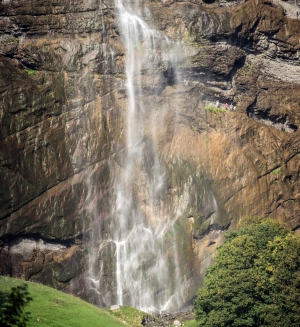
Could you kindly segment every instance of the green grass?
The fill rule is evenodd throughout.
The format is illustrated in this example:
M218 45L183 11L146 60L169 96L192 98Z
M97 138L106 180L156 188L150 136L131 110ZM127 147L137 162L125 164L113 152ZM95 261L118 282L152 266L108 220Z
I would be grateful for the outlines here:
M206 105L204 108L204 109L209 111L215 114L219 113L220 112L226 112L226 110L221 108L216 107L211 105Z
M138 327L142 326L141 322L142 322L143 315L150 315L146 313L141 311L140 312L137 308L123 306L118 310L113 311L109 310L107 310L110 314L119 319L126 322L129 326L134 327Z
M102 310L94 306L75 297L39 284L30 282L26 282L28 285L28 291L33 299L28 306L25 307L25 311L31 312L31 318L27 326L30 327L41 327L45 326L50 327L113 327L132 326L128 324L122 323L115 313L113 317L112 314L107 310ZM23 280L0 276L0 293L1 297L9 294L12 287L22 284ZM138 310L131 308L133 313ZM130 312L131 311L124 308L125 312ZM133 326L142 326L140 325L132 325ZM120 311L124 311L122 307ZM121 320L126 320L126 316L125 318Z
M275 175L278 176L279 175L281 171L281 167L279 167L275 169L271 172Z
M7 39L2 42L7 44L8 43L18 43L19 41L20 40L16 37L12 37L12 38Z
M34 75L35 75L37 71L32 69L24 69L24 70L29 76Z
M189 321L185 321L184 324L185 327L197 327L197 323L196 320L187 320Z

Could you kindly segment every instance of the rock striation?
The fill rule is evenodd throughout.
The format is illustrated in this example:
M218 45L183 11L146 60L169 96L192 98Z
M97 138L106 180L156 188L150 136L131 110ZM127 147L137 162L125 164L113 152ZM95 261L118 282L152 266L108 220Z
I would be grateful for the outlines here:
M126 104L125 51L118 29L114 1L25 0L2 0L0 4L0 238L0 273L39 282L70 292L99 305L116 304L115 285L116 268L109 255L113 246L109 241L110 203L113 172L121 167L120 154L124 149L124 132ZM294 2L259 0L237 1L163 1L147 2L143 17L147 23L182 44L182 59L178 66L180 80L175 79L171 64L161 62L159 83L152 80L146 70L141 77L144 95L148 100L146 110L157 108L157 116L162 115L160 105L163 100L170 107L158 132L158 150L168 172L163 198L168 203L184 203L180 218L183 249L182 257L188 257L189 264L185 271L188 293L192 296L201 281L204 269L211 261L217 245L221 244L223 231L237 226L247 215L269 216L283 221L290 229L297 230L300 226L300 186L299 182L300 132L300 85L299 52L300 22L290 8L298 9ZM91 271L100 267L105 280L103 287L104 297L100 298L94 282L90 280ZM226 103L236 106L235 110L218 111L208 110L218 100L223 108ZM96 259L90 260L91 248L97 249ZM144 195L140 194L138 201L145 203Z

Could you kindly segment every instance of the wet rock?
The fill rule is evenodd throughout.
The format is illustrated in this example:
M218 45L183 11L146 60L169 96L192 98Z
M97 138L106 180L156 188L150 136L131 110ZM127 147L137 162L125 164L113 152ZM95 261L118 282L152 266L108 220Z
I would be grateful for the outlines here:
M143 326L150 326L148 327L157 326L164 326L164 323L157 318L153 316L149 315L144 315L141 323L142 323Z
M180 312L174 313L172 313L158 314L156 318L156 316L148 315L144 315L142 321L142 325L145 326L160 326L164 327L171 326L184 326L185 321L194 319L194 315L191 309L191 308Z

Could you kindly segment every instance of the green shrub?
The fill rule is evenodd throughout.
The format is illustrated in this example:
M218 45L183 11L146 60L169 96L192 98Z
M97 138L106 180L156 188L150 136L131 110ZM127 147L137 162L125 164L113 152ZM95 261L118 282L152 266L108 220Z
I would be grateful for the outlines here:
M11 288L11 291L6 302L5 303L1 311L0 317L1 325L3 327L11 327L15 326L20 327L25 327L30 317L30 312L24 312L24 308L32 299L29 294L27 284L23 283L23 284Z
M279 167L275 169L271 172L275 175L278 176L280 174L281 168L282 167Z
M244 227L239 231L230 231L226 236L224 244L218 250L215 263L207 269L205 282L205 286L198 291L194 309L198 326L212 327L273 326L281 327L285 326L292 327L300 326L300 317L299 313L300 301L300 237L288 231L279 222L269 219L265 219Z
M215 115L220 112L226 112L226 110L222 108L219 108L215 106L210 105L206 105L204 108L204 109L209 111L215 114Z
M32 69L26 69L24 70L29 76L34 75L35 75L37 71Z

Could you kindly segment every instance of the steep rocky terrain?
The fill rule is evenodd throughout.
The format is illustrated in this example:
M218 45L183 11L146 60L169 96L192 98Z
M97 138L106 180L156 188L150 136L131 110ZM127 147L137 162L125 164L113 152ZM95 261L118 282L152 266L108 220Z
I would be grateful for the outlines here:
M122 165L117 155L124 150L124 120L126 101L124 66L124 48L120 38L113 1L53 0L22 1L2 0L0 4L0 117L1 121L0 140L0 273L37 281L74 293L101 305L94 291L86 286L91 265L88 254L92 246L97 248L97 266L102 266L107 277L105 292L113 297L115 267L107 255L110 245L105 243L109 221L112 172ZM300 79L299 56L300 22L297 18L298 7L292 2L255 0L241 1L200 1L178 2L167 0L147 2L144 20L181 44L180 80L174 77L173 67L167 63L161 63L161 83L155 84L146 71L141 78L145 95L149 98L147 111L157 107L157 115L165 115L165 123L159 127L158 140L160 154L169 172L163 200L187 201L181 222L186 235L184 240L193 269L188 270L189 278L199 278L199 271L205 267L216 246L222 241L222 230L234 227L247 215L269 216L284 221L289 228L296 230L300 227L299 155L300 151ZM215 113L205 109L207 105L214 104L216 100L236 106L236 110ZM164 113L160 108L161 98L168 103L170 110ZM182 197L184 191L189 193L188 201ZM138 201L143 203L143 194Z

